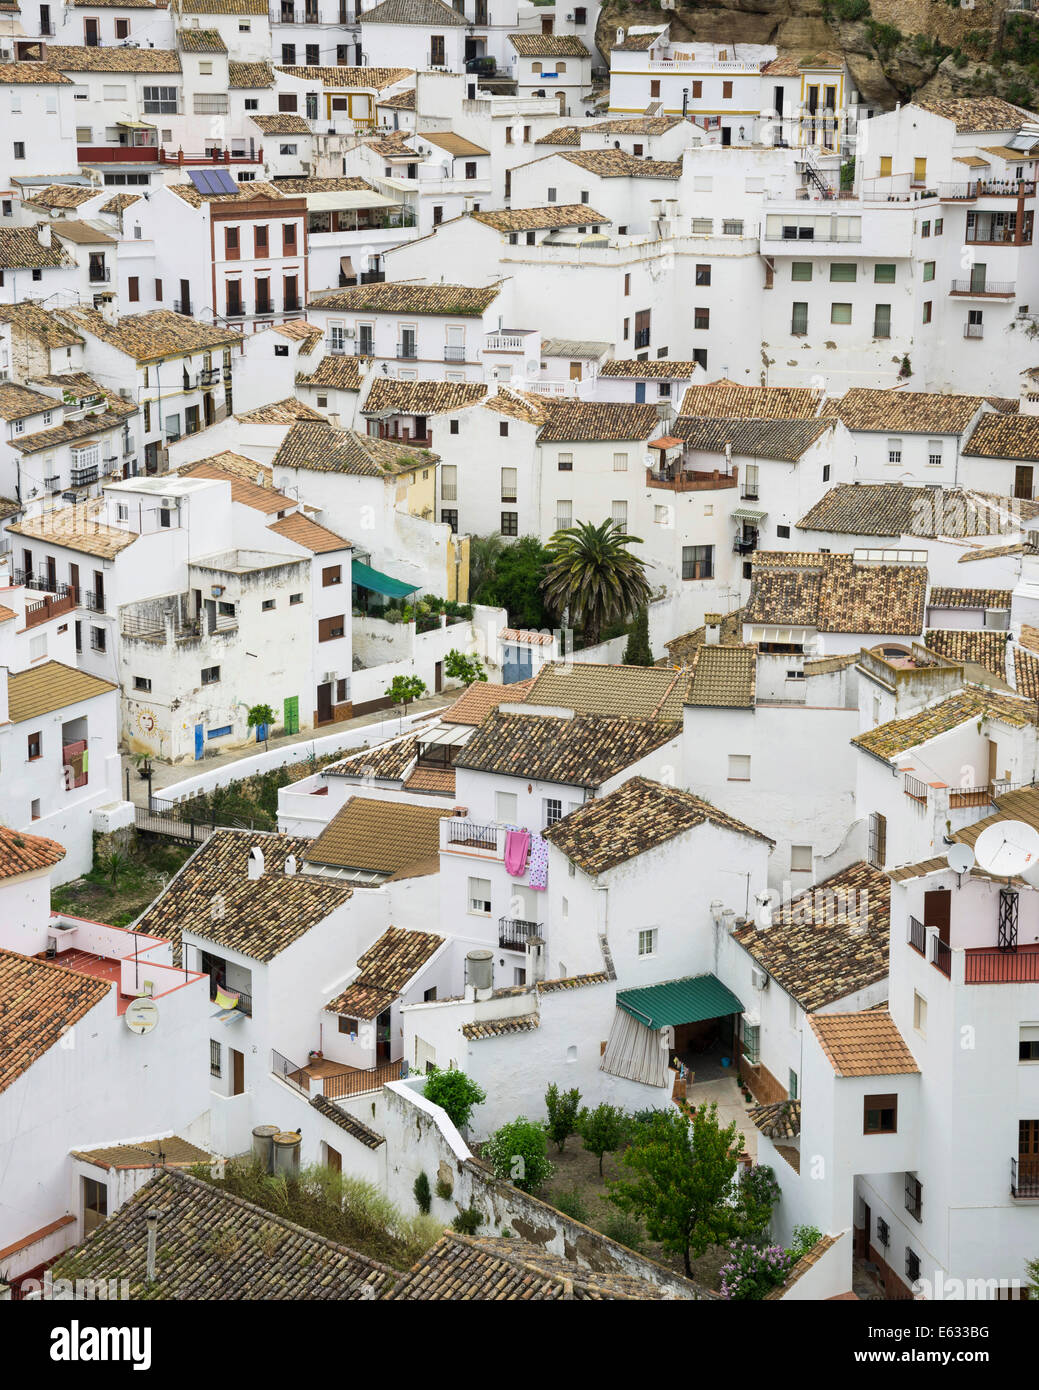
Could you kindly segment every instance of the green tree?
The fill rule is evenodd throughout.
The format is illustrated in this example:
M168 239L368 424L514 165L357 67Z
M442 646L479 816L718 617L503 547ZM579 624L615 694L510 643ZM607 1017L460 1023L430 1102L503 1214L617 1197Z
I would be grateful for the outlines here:
M424 1215L428 1215L431 1207L431 1192L429 1180L427 1174L423 1171L418 1174L413 1185L413 1194L420 1211Z
M610 519L597 526L588 521L556 532L548 543L549 564L541 586L549 609L560 616L566 611L574 625L581 628L589 645L597 643L604 625L625 619L650 599L650 589L644 575L644 562L628 548L641 539L627 534Z
M649 630L648 609L644 604L638 611L629 636L623 659L624 664L647 666L655 665L649 640Z
M475 682L487 682L487 676L482 664L477 657L470 657L452 648L444 659L444 671L448 677L462 681L467 686Z
M405 714L409 703L420 698L426 693L427 689L426 683L416 676L397 675L383 693L396 705L402 705Z
M1027 1262L1026 1267L1029 1282L1028 1285L1032 1299L1039 1298L1039 1258L1035 1258Z
M739 1185L737 1206L742 1218L744 1235L751 1239L766 1234L770 1227L773 1209L781 1194L774 1171L770 1166L758 1164L745 1171Z
M624 1140L628 1128L627 1117L619 1107L604 1102L593 1109L583 1109L578 1119L577 1131L582 1139L583 1147L598 1156L600 1178L603 1174L603 1159L606 1152L615 1152Z
M732 1180L744 1142L735 1121L724 1128L719 1127L716 1104L698 1109L691 1124L679 1110L660 1111L626 1149L622 1162L634 1177L609 1183L608 1199L621 1209L643 1219L651 1239L660 1241L666 1250L682 1254L686 1275L692 1276L691 1255L700 1256L709 1246L726 1242L741 1231L741 1214L730 1199Z
M485 584L494 577L499 559L506 547L500 534L494 533L487 536L474 536L470 538L469 549L469 593L475 596Z
M262 728L265 745L268 745L269 730L275 719L274 711L268 703L260 703L248 708L247 725L250 729L255 728Z
M547 1157L547 1139L544 1127L521 1116L500 1128L483 1145L481 1157L490 1163L496 1176L529 1193L535 1193L551 1175L554 1169Z
M423 1093L425 1097L445 1110L451 1120L460 1131L468 1126L474 1108L486 1100L486 1092L462 1071L457 1069L436 1070L427 1077Z
M545 1096L545 1102L548 1113L547 1134L556 1143L560 1154L564 1150L566 1139L577 1130L578 1117L580 1112L581 1093L577 1087L561 1093L556 1083L550 1083Z
M540 587L547 567L548 553L536 536L526 536L501 549L487 577L477 585L470 581L470 591L473 601L506 608L511 625L518 628L538 630L551 625Z

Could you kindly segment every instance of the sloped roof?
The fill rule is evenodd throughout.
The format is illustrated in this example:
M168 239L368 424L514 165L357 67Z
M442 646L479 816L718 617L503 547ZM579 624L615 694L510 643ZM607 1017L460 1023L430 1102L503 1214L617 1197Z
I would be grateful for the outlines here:
M754 556L750 596L744 612L744 623L812 626L823 632L850 632L918 636L923 628L927 575L925 566L854 564L851 555L769 552L759 552Z
M558 156L601 178L621 178L677 180L682 176L682 160L666 161L648 159L611 148L602 150L560 150Z
M19 304L0 305L0 321L10 323L14 328L47 347L56 348L81 345L85 342L81 335L62 322L53 312L45 309L34 301L24 301Z
M507 209L475 212L471 214L473 219L505 233L532 230L611 224L611 218L582 203L578 204L555 204L542 207Z
M902 433L961 434L986 402L982 396L907 391L901 388L883 389L852 387L840 398L828 400L824 407L824 414L838 417L849 430L867 432L893 430Z
M61 319L78 330L87 332L142 363L170 356L180 356L241 343L241 335L233 330L204 323L170 310L161 309L121 317L112 325L95 309L80 306L59 311Z
M346 802L316 838L310 842L304 856L308 863L343 869L367 870L385 874L394 873L415 861L439 853L439 822L447 812L439 808L381 800L366 796L355 796Z
M506 685L488 681L474 682L468 686L459 698L441 714L441 723L470 725L475 726L480 724L486 716L503 703L522 702L531 687L531 680Z
M605 797L588 802L545 830L543 835L583 871L594 877L665 843L688 830L707 823L772 844L771 839L691 793L641 776L633 777Z
M995 413L985 413L978 421L963 446L962 453L969 457L1002 458L1039 463L1039 416Z
M524 699L527 704L573 709L576 713L640 719L681 720L687 681L682 673L659 667L643 667L619 664L550 662L543 666L528 687Z
M996 536L1020 531L1021 521L1039 515L1039 504L1025 499L1013 499L958 486L933 488L926 486L889 482L840 484L830 488L796 524L800 530L891 537L906 535L921 537L945 536L952 537Z
M832 426L832 422L822 419L741 419L697 417L681 414L674 422L673 429L689 450L723 454L731 447L731 454L795 462Z
M9 533L46 541L53 545L105 558L112 558L138 539L138 533L111 527L82 514L82 508L69 506L60 508L9 524L6 529Z
M918 1073L920 1069L887 1010L870 1009L863 1012L812 1016L809 1021L827 1059L839 1077L864 1077Z
M462 381L396 381L380 377L373 381L362 408L364 414L395 413L427 416L447 413L481 404L489 393L486 383Z
M929 629L924 634L924 645L937 654L953 661L973 663L1004 679L1006 675L1006 655L1009 632L990 629Z
M69 46L48 44L46 52L47 65L65 72L110 72L179 74L181 70L180 58L175 51L162 49L95 46ZM265 4L265 0L256 0L257 3Z
M405 79L414 77L414 69L399 67L354 66L346 65L324 66L297 65L293 66L276 65L274 70L296 78L303 78L311 82L320 84L327 89L337 90L380 91Z
M364 371L370 365L371 359L352 355L340 354L326 354L312 373L299 375L296 379L297 386L303 386L313 389L325 388L330 389L359 391L363 382Z
M292 424L298 421L311 421L327 425L325 417L318 411L306 403L293 396L275 402L271 402L234 416L240 422L271 424Z
M259 511L265 516L270 516L296 505L294 500L275 490L243 477L239 472L229 470L210 460L201 460L181 467L178 471L180 476L228 482L230 486L232 501Z
M362 24L414 25L438 28L447 27L466 27L466 16L440 0L380 0L382 2L360 12L359 18Z
M584 401L568 398L549 401L547 418L540 435L540 442L635 442L648 440L657 432L659 425L656 406L652 404L604 401Z
M686 703L693 706L707 707L754 708L755 702L757 647L749 644L720 644L702 646L699 651L694 672L688 684Z
M350 778L399 781L403 781L415 762L417 755L417 736L413 734L403 739L393 739L359 751L322 769L322 776L341 776Z
M818 415L819 393L810 388L792 387L764 387L741 385L724 378L710 384L690 386L684 395L679 415L735 419L813 419Z
M300 512L295 512L272 523L268 528L302 546L315 554L323 554L351 548L351 542L334 533Z
M98 196L100 189L94 186L59 184L50 185L40 190L31 197L23 200L23 207L38 207L74 209Z
M117 690L117 686L85 671L51 660L8 676L8 708L10 722L17 723Z
M0 227L0 269L20 269L71 268L75 266L75 261L59 243L53 240L50 246L42 245L34 229L19 227Z
M66 848L56 841L45 837L30 834L0 825L0 880L53 867L65 857Z
M442 946L447 938L434 933L411 931L391 926L357 960L361 972L357 979L325 1006L326 1011L342 1016L367 1020L375 1018L393 1003L408 983Z
M111 987L110 982L81 974L51 963L0 948L0 1093L5 1090L31 1067L33 1063L56 1043L64 1033L105 998Z
M287 433L274 458L274 467L305 468L320 472L375 477L394 476L403 470L435 461L437 456L418 450L406 440L380 440L353 430L344 430L324 422L297 421Z
M400 313L454 317L480 317L499 295L501 283L481 287L445 284L424 284L388 281L333 290L312 297L311 306L339 311Z
M70 1156L106 1170L112 1169L127 1170L163 1167L184 1167L199 1163L209 1163L212 1154L179 1136L170 1134L159 1138L131 1143L113 1144L89 1150L71 1150Z
M23 385L4 380L0 385L0 419L10 421L21 420L46 411L61 410L61 402L50 396L34 391Z
M938 586L934 586L930 591L928 602L930 607L949 609L1010 609L1012 600L1012 591L1003 589Z
M912 104L932 113L953 121L958 133L993 131L1018 131L1024 123L1038 119L1035 113L994 96L976 97L939 97L915 96Z
M906 717L889 721L854 737L851 742L884 761L890 761L898 755L962 725L983 718L992 718L1018 728L1035 721L1035 709L1029 701L1012 695L999 693L978 685L967 685L964 689Z
M273 66L267 61L247 62L232 60L228 62L229 84L230 89L260 89L272 87L274 83Z
M530 57L546 56L555 57L592 57L591 53L585 45L576 35L531 33L514 33L508 35L508 40L518 55Z

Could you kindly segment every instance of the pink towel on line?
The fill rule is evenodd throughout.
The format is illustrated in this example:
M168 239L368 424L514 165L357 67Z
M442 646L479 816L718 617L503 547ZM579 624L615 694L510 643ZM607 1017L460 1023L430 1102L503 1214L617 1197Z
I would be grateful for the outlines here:
M522 875L525 871L530 840L530 833L524 830L506 831L504 862L506 870L511 876L517 877Z

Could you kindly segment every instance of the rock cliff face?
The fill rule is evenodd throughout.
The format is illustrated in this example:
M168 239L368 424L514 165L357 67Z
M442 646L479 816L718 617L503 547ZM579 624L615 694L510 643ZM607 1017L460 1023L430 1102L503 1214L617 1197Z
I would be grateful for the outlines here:
M1011 54L999 52L1006 28L1008 6L1017 0L868 0L764 0L680 0L676 10L660 10L658 0L605 0L596 36L601 53L608 55L617 27L670 22L674 39L775 45L782 56L807 57L822 51L843 53L863 103L885 110L921 91L929 95L962 95L985 90L1007 95L1007 84L1019 84L1013 100L1025 100L1024 88L1037 89L1035 75L1008 62ZM1034 28L1036 46L1039 51L1039 16L1011 20Z

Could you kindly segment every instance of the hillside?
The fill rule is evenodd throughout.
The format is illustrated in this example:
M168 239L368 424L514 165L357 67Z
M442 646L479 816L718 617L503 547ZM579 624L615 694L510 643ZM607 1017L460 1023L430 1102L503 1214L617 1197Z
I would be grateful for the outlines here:
M781 55L804 57L823 51L843 53L864 104L886 109L921 92L927 95L994 94L1034 109L1039 103L1039 13L1008 10L1008 0L970 0L969 7L956 0L729 0L681 1L675 10L662 10L658 0L607 0L600 17L597 38L601 52L608 54L616 28L670 21L673 39L777 45Z

